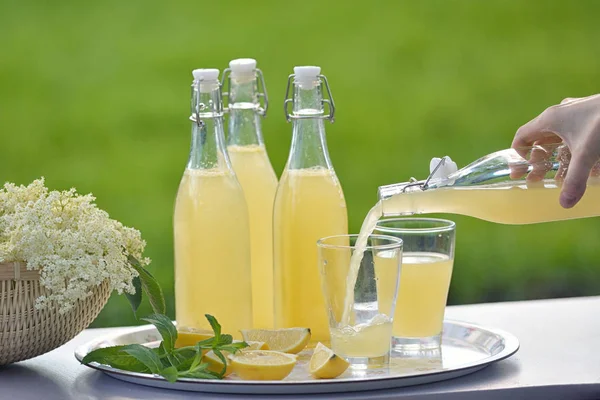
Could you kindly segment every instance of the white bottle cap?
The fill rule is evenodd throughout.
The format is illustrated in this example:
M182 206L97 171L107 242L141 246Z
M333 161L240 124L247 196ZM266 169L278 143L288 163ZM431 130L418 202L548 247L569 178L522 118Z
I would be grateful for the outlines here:
M208 93L215 89L218 85L219 69L193 69L193 76L195 81L200 81L199 90L203 93Z
M201 80L205 81L212 80L218 80L219 74L219 69L194 69L193 72L193 76L195 80Z
M306 89L311 89L318 84L318 74L320 76L321 68L317 66L298 66L294 68L295 80L301 88Z
M448 156L444 156L444 163L434 172L436 168L442 160L442 158L433 158L430 162L430 174L432 174L431 179L439 179L443 180L447 179L450 175L458 171L457 164Z
M231 76L235 78L237 77L254 76L257 64L256 59L246 58L241 58L230 61L229 66L231 70Z

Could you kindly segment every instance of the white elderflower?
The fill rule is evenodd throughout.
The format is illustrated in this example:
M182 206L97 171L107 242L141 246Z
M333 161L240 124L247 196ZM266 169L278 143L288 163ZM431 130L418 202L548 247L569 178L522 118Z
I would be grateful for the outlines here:
M132 228L124 227L120 222L110 219L108 213L96 207L93 195L78 195L74 189L66 191L48 191L42 178L26 186L17 186L7 182L0 191L0 262L26 262L28 270L40 270L42 286L50 290L50 294L37 298L36 307L40 308L57 305L61 313L67 312L74 307L76 302L92 295L92 289L107 280L111 289L120 293L135 293L132 281L138 274L127 261L129 256L136 258L142 266L149 265L150 259L142 257L146 243L142 240L140 232Z

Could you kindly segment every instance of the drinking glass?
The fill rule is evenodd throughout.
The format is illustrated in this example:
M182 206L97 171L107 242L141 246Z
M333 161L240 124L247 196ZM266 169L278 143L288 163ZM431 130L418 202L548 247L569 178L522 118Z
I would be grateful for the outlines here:
M453 267L455 246L455 223L448 220L429 218L394 218L379 220L374 232L403 239L404 247L400 284L394 318L392 346L395 351L421 351L440 348L444 316Z
M362 253L357 243L358 235L342 235L323 238L317 242L319 254L319 265L322 286L329 322L332 350L349 361L354 368L380 367L388 363L391 346L392 327L402 259L402 240L395 237L371 234L367 239L362 260L353 267L351 260L354 253Z

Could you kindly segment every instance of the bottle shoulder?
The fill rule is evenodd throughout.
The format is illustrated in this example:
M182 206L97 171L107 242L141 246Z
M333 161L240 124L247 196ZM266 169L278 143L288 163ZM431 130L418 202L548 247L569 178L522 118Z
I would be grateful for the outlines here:
M338 178L332 169L323 168L289 169L286 168L281 177L277 190L277 198L281 199L289 199L289 201L319 203L335 205L336 208L342 207L346 207L345 199L342 187Z

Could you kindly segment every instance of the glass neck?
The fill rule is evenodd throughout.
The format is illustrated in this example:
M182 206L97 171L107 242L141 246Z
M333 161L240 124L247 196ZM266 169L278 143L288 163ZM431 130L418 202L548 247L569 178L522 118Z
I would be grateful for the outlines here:
M295 118L293 120L293 135L291 148L288 163L288 169L298 169L320 167L333 169L328 151L325 132L324 119L322 118L324 114L322 90L320 82L316 82L312 85L294 83L293 94L293 114Z
M262 145L263 142L259 110L258 87L255 74L249 77L231 77L230 83L229 104L228 145L248 146L249 145Z
M213 82L203 82L199 84L196 81L192 87L192 110L191 114L192 126L192 136L190 153L187 168L190 169L218 169L232 171L224 143L223 109L220 89L218 81Z
M386 217L404 215L412 215L418 213L418 209L413 201L414 197L408 195L414 193L423 191L422 187L423 181L418 182L407 182L383 186L379 187L378 192L379 203L381 207L382 216Z

